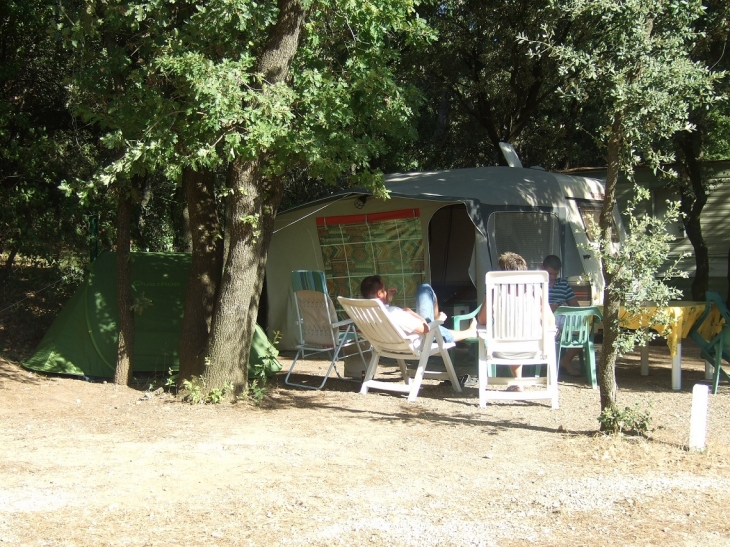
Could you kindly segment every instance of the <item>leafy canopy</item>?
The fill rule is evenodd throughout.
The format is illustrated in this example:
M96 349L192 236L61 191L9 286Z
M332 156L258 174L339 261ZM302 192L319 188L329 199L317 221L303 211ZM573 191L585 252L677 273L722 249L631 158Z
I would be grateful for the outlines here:
M380 180L370 162L389 151L392 146L412 136L411 121L416 93L400 82L397 74L399 46L433 37L422 20L416 17L412 0L324 1L309 2L305 30L287 82L266 86L256 67L256 59L266 45L267 35L277 16L276 2L251 2L247 0L175 1L153 0L146 2L86 3L85 9L66 14L73 24L58 23L71 44L83 51L85 70L79 73L80 106L88 119L108 128L106 144L120 154L96 179L101 187L130 174L158 169L175 181L183 168L218 167L235 158L248 159L265 155L267 176L279 176L293 168L306 166L310 176L332 183L345 173L354 181L368 183Z

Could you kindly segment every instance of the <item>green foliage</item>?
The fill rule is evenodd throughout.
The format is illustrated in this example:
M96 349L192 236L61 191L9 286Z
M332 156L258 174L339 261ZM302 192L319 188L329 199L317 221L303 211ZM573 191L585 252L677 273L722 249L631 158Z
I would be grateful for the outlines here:
M184 392L182 400L194 405L204 402L205 396L203 393L203 387L199 378L194 376L189 380L183 380L183 390Z
M604 351L601 358L601 404L603 409L615 407L616 388L614 371L616 356L646 337L646 333L626 334L616 316L622 302L632 312L648 299L662 306L672 294L669 288L654 284L654 275L666 254L668 242L666 231L660 221L630 217L631 239L617 249L612 245L612 218L619 172L624 172L631 180L633 167L645 162L656 169L673 158L672 152L656 145L683 130L692 128L688 115L695 106L708 105L719 100L714 85L719 76L691 58L692 47L697 37L695 23L704 13L700 0L551 0L551 5L568 15L573 27L580 30L567 40L560 36L551 22L545 22L539 35L520 35L519 42L530 45L531 54L539 57L548 56L557 61L559 74L569 79L557 90L563 99L591 105L593 126L589 130L598 148L606 153L607 172L605 193L595 251L601 260L605 283L603 298L608 313L604 313Z
M268 390L265 385L266 380L254 379L249 382L246 393L238 399L242 400L252 400L257 406L261 403L267 394Z
M176 390L177 380L179 375L170 368L169 367L167 373L163 380L158 377L151 379L146 391L154 391L159 388L166 390L171 392Z
M417 49L412 48L404 52L407 61L403 67L406 76L416 82L425 97L419 113L419 139L412 151L414 162L426 169L490 165L504 161L497 142L508 141L515 145L524 164L565 167L571 156L574 162L595 150L573 123L581 107L554 100L554 89L574 76L558 74L556 59L549 56L529 56L529 45L517 42L517 34L538 35L546 21L550 22L556 35L562 36L570 32L569 19L562 10L548 2L523 3L486 0L475 2L450 0L419 5L419 13L438 34L438 38Z
M281 339L281 332L275 331L274 337L271 341L272 346L268 348L267 353L262 358L260 363L249 363L249 381L246 393L240 399L249 399L258 404L262 401L268 392L266 385L270 371L280 369L277 359L278 353L274 349Z
M606 407L597 418L601 425L601 430L607 433L618 434L622 434L645 435L649 432L652 418L649 409L643 410L637 402L633 407L625 407L622 411L616 407Z
M709 161L714 160L726 160L730 159L730 103L726 100L725 102L709 112L707 118L707 125L708 125L704 158Z
M222 403L233 390L234 385L230 382L224 384L223 388L215 388L210 390L207 394L205 398L205 402L209 404L218 404Z
M617 138L619 143L618 159L620 170L628 173L641 161L657 166L672 159L671 151L653 148L657 140L689 127L688 114L693 105L710 104L718 99L712 84L719 76L710 73L704 65L691 59L690 52L696 34L693 24L703 13L701 1L651 0L628 0L618 3L613 0L552 0L552 5L570 15L573 25L584 30L569 41L562 40L552 24L544 23L541 37L520 36L520 42L531 44L532 55L553 57L559 64L559 73L564 76L577 75L558 89L563 98L590 104L594 110L596 126L589 129L600 149L607 149L611 137Z
M53 4L44 0L9 0L0 7L0 198L4 206L0 209L0 251L16 251L28 257L40 257L55 261L70 248L84 246L87 214L75 199L68 199L57 187L63 180L87 175L95 168L98 156L94 135L69 112L68 105L70 94L65 84L73 70L73 57L62 50L49 33L53 20Z
M225 401L232 392L234 387L232 383L225 383L222 388L214 388L207 391L205 379L193 376L190 380L183 380L183 401L194 405L203 403L208 404L219 404Z
M600 227L589 219L591 240L587 247L601 260L611 280L604 290L618 300L625 310L627 319L646 315L645 303L651 303L660 307L650 322L665 327L664 336L671 332L669 314L661 308L670 300L681 298L681 291L666 284L664 280L676 277L687 277L687 273L678 269L678 265L684 255L679 257L672 263L667 263L670 245L675 239L666 228L679 218L679 203L670 203L664 217L637 214L638 204L650 196L646 188L634 186L635 195L623 212L627 223L628 233L618 248L600 237ZM618 333L615 345L618 355L630 352L638 345L644 345L657 335L647 328L629 330L620 328L622 322L619 318L614 326Z
M134 300L132 305L132 309L136 315L141 315L144 311L144 310L153 305L153 301L146 296L144 292L139 295L134 295Z
M125 3L121 10L100 3L59 13L58 32L83 60L83 69L77 72L78 108L88 120L106 128L105 145L121 153L95 177L96 188L105 188L116 180L147 171L161 170L170 180L177 180L184 166L216 168L235 158L252 158L266 152L269 158L263 172L276 177L297 166L307 167L310 177L334 184L345 173L354 183L379 185L383 181L369 163L412 134L410 127L414 94L400 82L395 71L400 47L431 36L421 19L415 18L412 0L375 0L341 3L311 2L304 35L290 72L291 80L277 85L263 85L255 63L277 15L276 2L251 3L245 0L179 3L157 1ZM78 182L73 189L82 194L94 189Z

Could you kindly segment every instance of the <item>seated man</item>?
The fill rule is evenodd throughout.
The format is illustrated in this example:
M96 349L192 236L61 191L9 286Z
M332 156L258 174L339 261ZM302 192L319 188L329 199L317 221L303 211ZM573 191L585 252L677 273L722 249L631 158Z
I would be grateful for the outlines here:
M548 272L549 278L549 301L551 309L554 312L559 306L578 306L580 305L575 296L574 292L565 278L558 277L562 264L560 258L555 255L549 255L544 258L542 265L544 270ZM582 350L578 349L568 349L560 360L559 367L563 369L571 376L582 376L581 371L576 368L572 363L573 358ZM564 317L556 317L556 325L558 329L557 337L560 337L560 333L565 319Z
M376 298L381 300L391 318L406 334L426 334L429 328L428 324L437 317L443 321L446 316L438 311L438 306L435 293L429 285L425 284L420 285L417 290L417 307L423 316L408 308L400 308L390 304L397 289L391 288L386 290L381 278L378 274L364 278L361 284L361 291L363 298L371 299ZM445 342L453 342L476 337L476 321L473 321L467 330L459 331L453 331L439 325L441 333Z

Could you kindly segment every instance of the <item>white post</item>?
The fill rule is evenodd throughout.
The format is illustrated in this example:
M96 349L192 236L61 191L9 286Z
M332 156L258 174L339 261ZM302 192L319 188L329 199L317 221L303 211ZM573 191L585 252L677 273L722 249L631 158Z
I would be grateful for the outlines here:
M648 343L643 346L641 346L640 351L641 357L640 372L642 376L649 376L649 367L648 363L649 357L649 352Z
M695 384L693 388L693 392L690 425L690 436L689 445L690 451L703 451L705 448L706 437L707 419L708 397L709 389L707 385Z
M681 341L677 345L677 350L675 355L672 359L672 390L681 390L681 362L682 346Z

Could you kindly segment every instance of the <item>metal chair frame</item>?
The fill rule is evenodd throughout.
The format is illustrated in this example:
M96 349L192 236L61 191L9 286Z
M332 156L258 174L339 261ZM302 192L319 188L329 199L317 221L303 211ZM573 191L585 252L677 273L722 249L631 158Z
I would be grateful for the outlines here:
M342 349L355 345L364 364L368 363L362 353L370 350L360 347L365 341L357 331L352 319L338 320L333 303L328 294L324 272L312 270L294 270L292 274L292 281L299 333L299 339L296 348L297 352L284 380L285 384L306 389L320 390L324 387L333 370L339 379L357 383L361 380L346 378L340 374L336 365ZM318 386L314 386L290 381L290 377L299 359L312 357L323 353L331 354L332 358L322 381ZM319 325L314 317L318 315L321 319Z
M697 345L700 349L701 357L713 367L712 382L712 394L716 394L718 389L721 375L725 381L730 382L730 376L722 367L723 359L730 363L730 312L719 294L712 291L706 291L706 309L690 330L689 336ZM720 332L708 341L700 334L699 330L711 311L713 305L719 310L721 318L725 320L720 328Z

